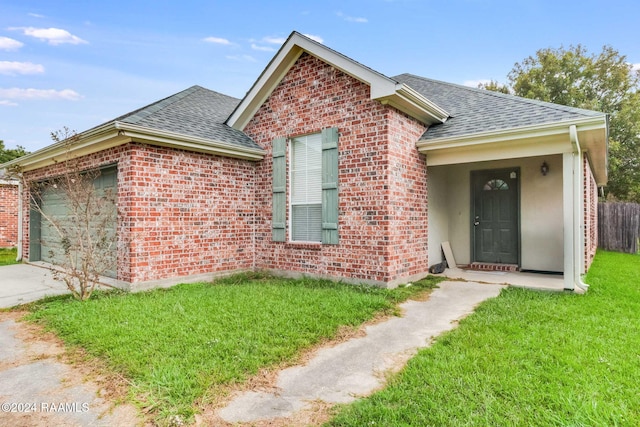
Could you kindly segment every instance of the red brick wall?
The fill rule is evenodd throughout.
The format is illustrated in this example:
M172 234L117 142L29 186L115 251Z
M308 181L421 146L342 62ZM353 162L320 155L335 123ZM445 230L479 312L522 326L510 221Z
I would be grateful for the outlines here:
M428 265L428 236L427 173L426 158L418 152L415 144L424 132L424 127L403 114L390 114L389 127L389 180L391 217L389 226L390 242L390 264L391 274L400 277L412 276L424 272Z
M584 233L585 255L585 271L588 270L595 256L598 244L598 191L596 182L590 168L588 158L584 156L583 166L584 186L583 184L584 194Z
M118 170L118 266L117 279L133 283L205 273L253 268L254 179L255 167L251 162L172 149L155 147L144 144L133 143L100 152L80 159L82 170L117 162ZM60 173L61 166L57 165L29 172L26 177L32 181ZM24 253L28 257L28 240L25 236ZM28 224L28 210L25 209L25 224Z
M257 165L257 201L256 266L262 268L363 281L382 284L400 280L427 271L426 171L424 159L417 152L415 142L425 127L392 108L370 99L369 87L312 56L304 54L294 65L246 127L244 131L268 152L264 161ZM271 237L271 180L272 172L271 145L274 138L280 136L292 137L317 132L326 127L337 127L339 132L339 229L340 243L336 245L304 245L288 242L272 242Z
M129 239L125 243L128 247L130 276L124 280L136 282L205 273L253 268L254 176L255 164L247 161L136 144L131 146L118 174L119 190L118 195L123 223L120 228Z
M0 247L16 247L18 240L18 184L0 183Z

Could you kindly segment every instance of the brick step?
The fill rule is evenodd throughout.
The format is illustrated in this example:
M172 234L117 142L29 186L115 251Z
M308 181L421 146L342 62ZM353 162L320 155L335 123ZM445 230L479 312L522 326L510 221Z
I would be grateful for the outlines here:
M514 272L519 271L518 265L512 264L487 263L480 263L477 262L464 266L463 269L482 271L491 271L510 272Z

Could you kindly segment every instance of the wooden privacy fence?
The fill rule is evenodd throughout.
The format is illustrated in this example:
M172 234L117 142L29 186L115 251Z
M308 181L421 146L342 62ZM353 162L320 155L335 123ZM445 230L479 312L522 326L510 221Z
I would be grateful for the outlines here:
M638 240L640 237L640 204L628 203L614 203L598 203L598 246L606 250L629 253L638 253Z

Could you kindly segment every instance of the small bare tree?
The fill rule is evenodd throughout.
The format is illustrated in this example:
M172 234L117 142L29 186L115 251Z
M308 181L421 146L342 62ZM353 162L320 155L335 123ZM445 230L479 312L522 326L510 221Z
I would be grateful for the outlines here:
M96 188L96 180L101 174L100 168L83 169L79 159L73 156L71 150L78 139L77 134L66 127L51 134L52 141L66 145L66 158L58 163L60 169L55 176L39 181L32 181L25 179L24 174L20 174L31 198L32 214L40 215L42 227L48 227L47 238L41 240L41 249L47 253L54 264L50 269L55 279L63 282L76 299L83 301L89 298L99 283L100 277L110 270L115 268L116 254L115 224L117 215L115 207L116 197L114 189ZM51 200L56 200L55 209L42 203L44 196Z

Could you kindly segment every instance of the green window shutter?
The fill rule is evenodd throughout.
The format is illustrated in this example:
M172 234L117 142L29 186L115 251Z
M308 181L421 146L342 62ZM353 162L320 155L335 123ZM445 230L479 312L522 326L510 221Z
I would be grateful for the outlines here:
M327 244L338 244L338 173L338 128L328 128L322 130L322 243Z
M284 242L286 239L286 156L286 139L283 137L274 138L272 149L273 165L273 177L272 181L273 189L272 212L272 240Z

